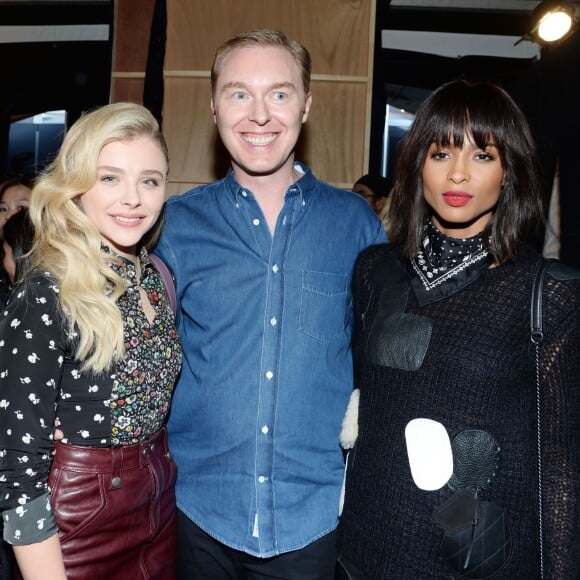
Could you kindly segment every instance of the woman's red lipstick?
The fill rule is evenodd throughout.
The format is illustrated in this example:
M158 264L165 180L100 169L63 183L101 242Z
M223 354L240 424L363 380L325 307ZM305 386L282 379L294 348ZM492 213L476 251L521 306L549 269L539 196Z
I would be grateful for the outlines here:
M453 191L449 191L442 194L445 201L449 206L454 207L461 207L467 204L471 200L473 196L464 192Z

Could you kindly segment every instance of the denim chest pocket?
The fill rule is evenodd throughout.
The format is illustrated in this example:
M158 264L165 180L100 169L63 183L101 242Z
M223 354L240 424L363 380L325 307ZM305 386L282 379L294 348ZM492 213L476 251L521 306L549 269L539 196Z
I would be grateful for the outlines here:
M323 272L303 271L299 323L300 331L319 340L328 340L344 332L346 321L346 308L348 293L349 276Z

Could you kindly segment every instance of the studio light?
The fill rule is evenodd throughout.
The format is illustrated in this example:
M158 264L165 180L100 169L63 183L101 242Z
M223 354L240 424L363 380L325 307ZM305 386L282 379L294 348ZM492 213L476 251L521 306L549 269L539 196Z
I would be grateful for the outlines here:
M543 0L536 8L533 12L533 16L535 24L530 36L537 42L544 43L552 43L561 39L569 33L572 27L576 23L575 16L575 8L573 3L567 1L549 0Z

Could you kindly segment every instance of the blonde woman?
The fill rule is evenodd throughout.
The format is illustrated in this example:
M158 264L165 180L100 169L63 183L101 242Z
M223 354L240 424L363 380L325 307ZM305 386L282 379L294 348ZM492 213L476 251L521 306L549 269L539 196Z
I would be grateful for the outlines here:
M30 201L30 214L36 234L31 255L31 269L13 293L0 319L0 507L4 522L4 538L12 545L24 579L132 578L174 578L175 466L167 451L164 425L175 380L181 367L181 353L170 304L161 277L149 260L147 249L155 240L161 224L168 168L167 148L154 117L144 108L129 102L105 106L81 117L69 130L57 158L37 181ZM55 444L51 435L56 423L67 437Z

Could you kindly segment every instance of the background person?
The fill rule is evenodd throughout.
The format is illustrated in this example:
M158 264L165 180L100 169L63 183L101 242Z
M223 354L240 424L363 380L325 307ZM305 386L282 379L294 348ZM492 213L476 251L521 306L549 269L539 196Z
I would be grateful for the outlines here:
M175 274L179 302L178 326L184 349L184 368L176 388L168 430L171 451L178 465L178 578L194 579L227 578L334 579L336 557L335 534L344 464L338 440L341 420L352 388L351 331L351 276L355 258L363 248L386 239L380 223L363 199L317 180L309 169L294 160L295 146L311 108L309 52L277 30L258 30L241 34L222 45L216 53L212 69L211 109L221 138L231 157L231 167L225 178L168 200L165 226L157 250Z
M376 580L463 578L540 578L536 424L535 349L530 338L530 307L533 281L544 260L524 242L528 229L542 223L538 162L527 121L508 94L493 84L458 81L441 86L423 103L400 147L391 208L391 244L364 251L357 264L354 283L356 376L360 394L357 443L349 459L344 509L339 530L339 562L356 577ZM544 578L577 578L580 571L580 428L580 279L560 265L558 275L546 277L543 296L543 340L540 351L543 489ZM422 441L415 438L428 419L429 435ZM435 437L441 437L442 445L434 446Z
M34 230L28 213L28 209L24 209L11 216L4 225L3 233L2 260L2 266L7 274L10 282L10 287L14 286L15 282L20 279L27 268L28 261L26 254L31 250L34 237Z
M392 179L379 175L371 174L365 174L356 181L353 186L352 191L364 197L383 224L388 235L390 198L389 195L393 185Z
M22 209L28 207L31 192L32 182L30 178L26 176L16 176L5 180L0 185L0 239L4 238L2 233L4 225L9 218ZM4 304L8 296L10 288L10 281L7 272L0 266L0 304Z
M0 508L4 522L4 538L11 543L24 579L148 578L174 579L175 549L175 466L168 453L164 425L181 358L171 307L162 280L148 258L147 249L155 240L160 226L168 169L167 148L154 117L143 107L128 102L105 106L81 117L67 133L57 158L37 180L30 203L30 213L36 234L31 256L31 271L14 290L0 320L0 456ZM67 438L54 444L52 434L55 424L60 425Z
M0 185L0 238L4 225L9 218L17 212L24 208L28 208L32 186L32 179L27 176L17 176L7 180Z

